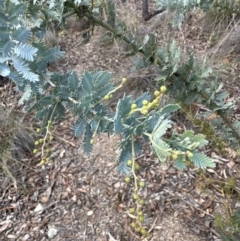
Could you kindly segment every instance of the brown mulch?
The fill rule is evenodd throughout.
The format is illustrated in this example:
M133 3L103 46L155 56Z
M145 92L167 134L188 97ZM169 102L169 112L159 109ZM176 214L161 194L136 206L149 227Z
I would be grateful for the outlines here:
M100 135L96 137L92 154L88 156L84 154L81 144L81 140L75 138L70 130L71 117L68 116L60 125L55 126L54 134L55 138L51 146L52 160L48 165L40 166L38 156L32 156L28 149L24 151L24 156L20 158L25 161L8 163L17 185L13 185L13 179L8 177L4 173L0 173L0 182L2 183L0 191L0 240L37 241L51 240L58 241L106 241L135 241L139 240L166 241L186 241L220 240L219 235L213 224L216 209L222 213L224 205L233 208L240 207L238 196L239 191L237 187L240 181L240 164L234 152L231 159L225 159L212 152L208 151L218 165L215 171L210 169L205 172L192 168L180 172L172 163L161 164L152 154L150 149L147 145L144 151L137 159L140 166L138 177L146 182L146 187L140 191L141 197L145 199L144 211L145 217L144 225L150 232L150 238L142 238L130 228L131 219L127 211L133 203L132 197L133 187L124 183L124 177L117 172L117 161L119 137L115 136ZM61 42L67 57L57 66L51 66L59 71L74 69L80 76L84 70L107 69L114 73L114 81L118 82L124 76L133 81L140 81L146 79L147 84L152 76L148 73L130 71L133 59L122 59L123 53L114 45L99 47L98 41L102 35L102 31L97 29L96 36L91 42L85 45L82 44L82 28L77 25L69 27L67 34ZM1 101L6 100L14 106L18 97L11 98L15 93L11 85L4 85L1 89ZM236 190L231 189L231 194L224 192L225 188L222 184L230 177L234 177L236 181ZM37 138L33 126L27 127L32 130L31 139ZM23 121L33 122L32 117L24 115ZM33 145L33 140L29 140L29 145ZM133 90L136 82L129 89ZM193 40L191 34L188 41ZM194 43L201 40L195 38ZM193 28L195 34L199 31Z

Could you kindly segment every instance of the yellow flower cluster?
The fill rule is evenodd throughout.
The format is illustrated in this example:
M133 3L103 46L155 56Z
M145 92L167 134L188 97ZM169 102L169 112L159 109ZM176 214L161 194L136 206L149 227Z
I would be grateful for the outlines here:
M141 108L137 108L137 104L135 103L132 104L131 107L130 115L137 111L140 111L143 115L147 115L148 114L150 110L157 108L159 106L159 102L163 95L166 91L167 90L166 86L161 86L160 89L160 91L156 90L155 89L154 94L155 98L150 102L147 100L143 100L142 102L142 106Z
M43 165L49 162L50 160L50 158L51 152L49 148L47 148L47 144L48 144L55 138L51 135L50 130L54 129L53 125L51 120L49 120L46 129L46 133L44 137L39 139L35 141L35 147L33 151L33 154L37 154L39 151L41 154L41 159L40 164ZM39 127L36 131L36 133L40 133L42 131Z

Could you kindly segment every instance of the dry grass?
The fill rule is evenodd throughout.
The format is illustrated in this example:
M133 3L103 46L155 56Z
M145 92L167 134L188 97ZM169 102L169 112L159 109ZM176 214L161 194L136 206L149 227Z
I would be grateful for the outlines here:
M0 175L5 175L6 178L5 181L11 181L16 189L17 185L17 180L20 180L20 176L24 174L24 170L26 166L28 166L31 160L32 156L31 154L34 146L34 139L33 130L29 127L29 123L25 123L24 116L22 113L10 108L5 109L1 106L0 115L0 157Z

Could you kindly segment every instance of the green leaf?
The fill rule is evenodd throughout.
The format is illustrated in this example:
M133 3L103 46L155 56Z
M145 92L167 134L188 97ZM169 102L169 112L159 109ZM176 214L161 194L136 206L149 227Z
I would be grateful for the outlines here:
M31 31L30 30L23 27L22 27L18 29L12 34L13 39L19 41L23 43L25 43L29 40L31 33Z
M92 102L92 97L90 96L87 96L83 97L80 104L79 103L79 107L84 108L88 107Z
M47 51L46 52L44 56L44 60L45 62L49 62L50 63L55 62L64 57L65 52L60 50L60 46L56 46L52 48Z
M132 155L130 150L126 150L124 149L122 150L121 151L120 156L118 160L120 163L117 169L118 169L119 173L122 174L129 174L129 173L131 169L127 164L128 162L128 160L132 159Z
M185 160L184 156L181 155L177 160L174 161L176 162L174 162L176 166L179 170L184 170L187 166L186 160Z
M198 147L201 148L208 144L208 141L204 138L206 138L205 135L201 134L199 134L197 135L192 138L192 142L194 142L199 143Z
M10 23L10 20L4 13L0 12L0 24L4 25L3 26L7 24L9 21Z
M192 139L194 136L194 131L190 130L185 131L182 135L181 133L180 137L183 141L186 137L187 138Z
M24 101L28 101L32 95L32 91L31 86L32 85L28 84L26 86L25 84L24 90L24 94L23 94L18 102L18 105L23 105L24 103Z
M52 104L53 102L53 97L49 96L45 96L47 97L44 97L39 100L39 104L43 106L47 106Z
M44 117L49 115L50 111L50 109L49 109L46 107L40 110L36 113L36 119L43 119Z
M143 134L145 130L145 126L144 123L140 123L142 124L135 125L134 130L133 128L134 135L139 136Z
M70 97L71 92L70 91L68 87L64 86L60 86L59 91L59 96L61 99L65 99L65 100Z
M161 137L166 133L167 129L171 128L171 121L169 120L163 119L163 117L160 117L153 131L152 136L156 138L160 138Z
M92 138L92 133L90 124L87 124L85 129L83 143L84 151L86 154L90 154L92 150L93 147L91 143L90 142Z
M108 93L114 89L113 84L111 83L109 83L107 84L103 86L102 86L96 90L97 92L98 93L94 94L93 98L95 99L93 100L99 100L105 97Z
M87 122L83 117L79 117L77 121L75 123L73 127L71 128L74 132L75 136L79 138L83 133L88 123Z
M115 10L115 4L113 0L107 0L107 13L108 17L107 21L110 26L113 27L115 26L115 19L116 15Z
M8 41L2 46L2 50L3 56L8 56L11 52L15 45L15 43L10 40Z
M98 77L97 77L94 85L96 89L97 89L107 84L109 81L112 75L112 73L105 71L104 72L100 71L99 70L99 74ZM94 79L94 74L93 77Z
M17 56L28 61L32 61L34 60L34 56L35 56L38 50L38 49L31 46L32 45L20 43L19 45L15 46L14 51Z
M214 168L216 166L213 160L205 155L206 154L200 153L194 153L192 158L189 159L194 163L194 164L197 168L206 169L207 167Z
M9 17L11 20L12 22L14 18L15 19L17 19L15 18L23 15L24 15L27 9L27 5L23 3L24 4L18 4L16 5L12 3L11 5L10 3L8 9L6 9L7 12Z
M152 138L154 139L150 142L152 142L152 146L158 157L161 162L165 162L168 156L169 157L171 154L171 150L172 150L168 144L159 138Z
M93 91L93 85L92 80L93 82L91 74L88 72L86 70L82 76L81 81L82 88L89 94Z
M58 102L55 107L54 110L53 115L53 119L57 121L58 122L64 118L65 114L65 109L61 102Z
M19 75L16 71L12 71L9 75L8 77L14 82L15 82L18 87L18 88L24 85L25 81L25 79Z
M32 72L27 63L23 61L23 60L16 57L14 57L13 59L12 57L13 63L13 64L15 68L17 71L18 72L26 79L32 82L36 82L39 81L39 76L36 74Z
M151 97L149 94L150 93L145 92L144 94L137 98L134 102L137 104L138 108L140 108L144 105L142 104L143 100L145 100L150 101Z
M73 72L72 72L70 77L69 80L68 86L70 91L75 92L77 89L79 84L79 80L77 75L75 71Z
M9 66L5 64L0 64L0 76L1 76L5 77L9 75L11 71L10 70Z
M128 160L132 159L133 154L135 156L139 155L142 149L141 147L141 143L139 141L135 141L134 144L134 151L135 153L132 154L132 140L130 139L128 139L121 142L120 147L121 152L118 158L118 160L120 163L118 167L118 172L119 170L120 174L129 174L131 167L128 166Z
M171 114L171 113L176 111L180 109L180 106L177 104L169 104L165 106L161 109L160 113L161 111L161 114L167 114L167 115Z
M123 127L122 123L122 119L130 112L131 108L131 99L132 101L131 97L127 96L129 97L124 97L123 99L118 101L117 105L116 112L114 119L114 133L119 134L121 131Z

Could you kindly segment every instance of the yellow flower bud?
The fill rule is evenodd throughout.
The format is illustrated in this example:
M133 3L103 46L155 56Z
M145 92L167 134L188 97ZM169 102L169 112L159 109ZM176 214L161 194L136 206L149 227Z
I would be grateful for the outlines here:
M161 93L165 93L167 89L166 86L161 86L160 89Z
M175 160L178 158L178 155L175 153L172 154L172 159Z
M126 177L125 180L126 183L130 183L131 180L130 177Z
M102 99L106 100L109 100L109 95L107 95Z
M122 78L122 83L124 83L128 80L126 78Z
M186 151L186 154L188 158L189 158L193 157L193 153L189 151Z
M160 95L160 93L157 89L154 93L155 98L156 97Z
M147 106L149 102L147 101L149 100L143 100L142 102L143 106Z
M44 165L46 163L44 159L43 158L40 162L41 165Z
M148 110L145 108L141 110L141 112L143 115L147 115L148 114Z
M133 103L131 106L131 108L132 110L137 108L137 104Z

